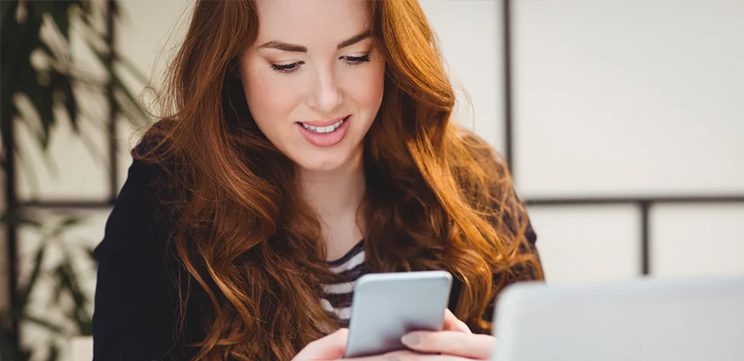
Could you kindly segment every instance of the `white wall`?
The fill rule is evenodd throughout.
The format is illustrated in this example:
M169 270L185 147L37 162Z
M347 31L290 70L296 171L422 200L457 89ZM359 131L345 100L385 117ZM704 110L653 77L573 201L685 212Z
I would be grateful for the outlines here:
M624 196L744 194L744 41L744 1L559 0L561 1L514 1L515 172L519 188L525 197ZM627 266L616 264L616 260L638 251L639 235L639 210L620 207L616 210L591 207L531 207L549 277L557 281L580 281L632 276ZM719 274L744 274L744 203L732 205L659 205L651 208L651 273L660 276ZM577 272L577 264L566 260L577 261L584 269ZM597 245L611 242L600 250ZM613 225L607 224L607 217L613 219ZM609 263L607 256L616 254Z
M454 117L462 124L480 134L497 149L503 153L505 145L502 130L504 126L503 107L503 74L501 1L465 0L425 0L420 3L437 34L443 56L451 79L457 93L457 100Z
M744 274L744 205L723 205L661 205L654 208L651 214L652 223L656 225L652 230L652 238L656 241L651 245L652 273L661 276L681 276L707 274L716 275Z
M561 0L557 1L516 1L514 14L515 112L517 127L516 171L523 191L529 195L602 194L629 194L744 193L744 172L739 165L744 164L744 100L744 1L653 0L596 1L592 0Z

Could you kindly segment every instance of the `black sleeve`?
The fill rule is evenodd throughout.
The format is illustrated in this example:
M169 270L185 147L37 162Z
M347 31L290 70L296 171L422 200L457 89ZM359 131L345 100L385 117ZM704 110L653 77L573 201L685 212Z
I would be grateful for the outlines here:
M175 312L177 306L173 284L164 261L165 225L156 218L158 204L153 187L153 181L157 173L157 167L135 160L129 169L128 177L122 189L106 224L104 238L95 250L98 268L93 320L94 360L156 360L164 358L173 343Z

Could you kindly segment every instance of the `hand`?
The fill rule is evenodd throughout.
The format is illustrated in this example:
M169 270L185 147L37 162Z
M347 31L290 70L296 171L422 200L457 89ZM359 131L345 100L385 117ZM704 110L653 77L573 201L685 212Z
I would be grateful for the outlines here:
M473 334L464 322L458 319L450 311L446 309L444 326L442 331L419 331L411 332L403 336L402 341L410 350L422 353L433 353L442 355L401 354L390 353L393 358L384 359L388 361L429 360L489 360L496 343L496 338L490 335L478 334Z
M404 336L402 341L410 350L392 352L384 354L360 358L345 359L349 361L390 361L427 360L431 361L489 359L496 339L489 335L476 335L471 332L465 323L455 317L450 311L446 310L443 331L420 331L412 332ZM346 343L348 336L348 329L342 328L331 334L310 343L296 355L293 361L322 361L339 360L344 356ZM436 353L443 353L440 355L425 355L417 352Z

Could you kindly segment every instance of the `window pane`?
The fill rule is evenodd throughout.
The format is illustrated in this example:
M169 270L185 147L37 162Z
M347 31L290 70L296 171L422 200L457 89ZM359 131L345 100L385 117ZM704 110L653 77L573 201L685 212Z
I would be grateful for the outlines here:
M531 221L538 236L537 244L548 282L585 282L624 279L635 277L640 274L640 250L639 209L633 206L601 206L530 206L529 211Z
M517 173L520 188L529 195L575 195L744 192L744 87L744 40L744 1L659 1L637 0L619 1L566 0L562 1L514 1L514 66Z

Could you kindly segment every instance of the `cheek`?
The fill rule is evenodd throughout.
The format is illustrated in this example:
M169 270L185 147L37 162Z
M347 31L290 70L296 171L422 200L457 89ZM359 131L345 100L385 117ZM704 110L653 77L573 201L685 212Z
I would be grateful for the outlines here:
M282 79L271 73L271 70L261 69L257 69L255 65L249 64L243 76L243 84L246 95L246 100L250 111L257 124L264 130L265 126L274 123L282 123L288 121L288 114L295 105L297 97L296 92L296 87L288 86L286 80Z
M363 72L357 73L347 79L347 93L352 95L355 101L360 105L372 111L376 112L379 107L383 95L384 83L384 65L376 64L370 64Z

